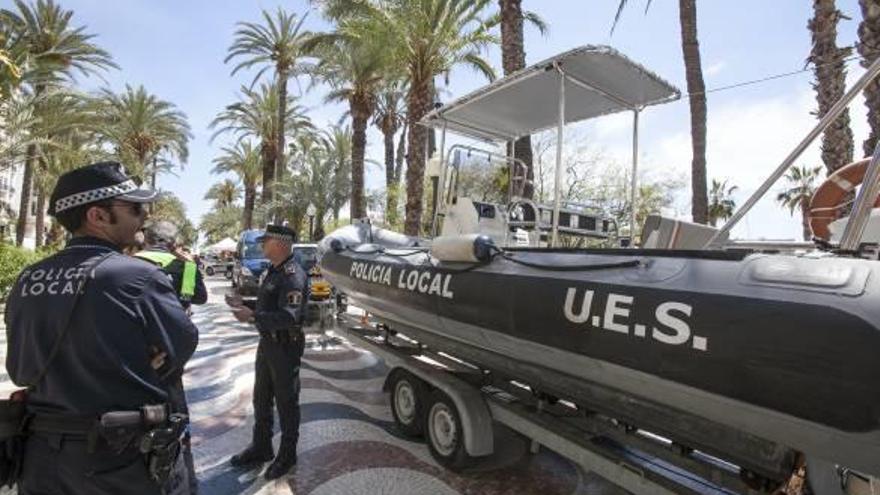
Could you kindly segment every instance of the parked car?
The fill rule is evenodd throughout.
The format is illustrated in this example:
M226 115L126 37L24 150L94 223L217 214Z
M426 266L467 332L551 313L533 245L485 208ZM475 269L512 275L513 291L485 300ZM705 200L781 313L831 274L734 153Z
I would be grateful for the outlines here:
M292 250L295 259L309 275L310 291L307 312L308 325L317 323L322 329L332 324L336 309L336 295L332 286L322 275L318 262L316 244L294 244Z
M256 296L259 285L260 274L269 266L269 261L264 254L257 238L262 235L264 231L255 229L245 231L240 234L235 255L235 259L232 271L232 282L238 293L243 296Z
M232 278L233 264L231 260L226 260L214 254L206 254L201 256L201 261L202 269L207 277L222 273L228 279Z

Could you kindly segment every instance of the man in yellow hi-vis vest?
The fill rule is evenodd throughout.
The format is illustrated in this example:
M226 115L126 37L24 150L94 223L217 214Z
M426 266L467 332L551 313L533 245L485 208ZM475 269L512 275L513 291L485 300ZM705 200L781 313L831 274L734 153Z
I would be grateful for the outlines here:
M168 276L181 304L188 312L191 304L201 305L207 301L207 293L202 276L193 260L179 249L177 245L178 228L168 221L149 222L144 229L144 250L137 252L134 256L158 265ZM191 446L191 436L188 428L183 440L182 453L187 468L189 495L198 495L198 482L195 471ZM178 412L189 414L182 380L174 387L170 387L171 400Z
M159 266L169 277L184 308L188 309L191 304L204 304L207 300L207 293L202 276L192 258L177 247L177 228L171 223L167 221L158 221L147 225L144 230L144 249L134 255L149 261Z

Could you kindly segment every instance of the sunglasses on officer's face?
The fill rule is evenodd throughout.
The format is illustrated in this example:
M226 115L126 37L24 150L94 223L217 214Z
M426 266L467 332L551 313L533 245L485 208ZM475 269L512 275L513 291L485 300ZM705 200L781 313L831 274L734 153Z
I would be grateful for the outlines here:
M144 205L140 203L121 201L116 201L99 205L105 207L128 207L135 216L141 216L145 211Z

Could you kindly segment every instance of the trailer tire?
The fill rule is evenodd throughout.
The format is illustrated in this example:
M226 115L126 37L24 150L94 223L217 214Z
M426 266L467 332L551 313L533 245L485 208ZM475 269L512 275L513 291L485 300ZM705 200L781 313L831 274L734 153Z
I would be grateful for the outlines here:
M207 276L213 276L215 272L214 268L210 266L208 266L205 268L205 272Z
M451 470L457 471L469 465L472 458L467 453L464 443L464 433L459 413L454 403L446 394L439 390L434 390L430 395L425 422L425 434L430 452L437 462Z
M392 415L397 426L407 437L422 437L424 430L423 422L425 417L425 404L429 397L428 386L419 378L405 370L397 370L390 379L391 403Z

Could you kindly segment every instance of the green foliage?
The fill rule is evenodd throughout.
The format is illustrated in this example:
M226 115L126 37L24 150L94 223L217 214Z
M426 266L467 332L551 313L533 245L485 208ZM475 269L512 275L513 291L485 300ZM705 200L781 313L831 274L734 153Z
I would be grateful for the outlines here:
M229 237L235 239L240 232L241 228L242 208L238 206L226 206L228 207L217 208L204 215L199 225L199 230L204 233L209 244L218 242L224 238Z
M15 282L19 274L25 267L38 261L49 254L47 251L38 251L36 252L21 248L16 247L5 243L0 243L0 301L4 301Z
M732 196L738 187L734 185L729 186L726 179L720 182L716 179L712 179L711 188L709 195L709 208L708 212L710 225L715 226L718 220L726 220L732 216L736 206L736 203Z

